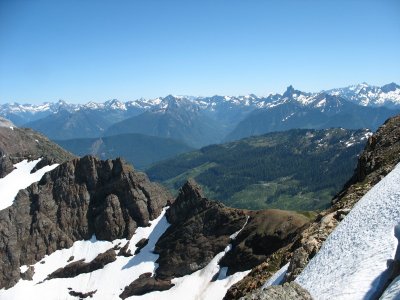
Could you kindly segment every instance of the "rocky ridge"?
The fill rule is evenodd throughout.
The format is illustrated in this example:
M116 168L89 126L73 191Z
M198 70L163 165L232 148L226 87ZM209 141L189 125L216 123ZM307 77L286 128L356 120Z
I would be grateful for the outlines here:
M221 203L205 198L199 186L193 180L189 180L182 188L176 200L167 212L167 220L172 224L160 239L156 245L155 251L161 255L158 260L159 266L156 272L157 277L164 279L186 275L203 268L215 255L223 250L231 242L232 248L219 262L220 266L228 268L227 275L240 271L248 270L257 265L272 253L288 244L298 230L308 222L307 218L296 213L278 210L251 211L231 208L227 207Z
M40 181L19 192L12 206L0 212L0 288L13 286L21 276L19 266L33 264L45 256L59 249L71 247L76 240L88 240L94 235L99 239L111 241L118 238L130 238L138 226L147 226L151 220L159 216L163 207L172 200L168 192L160 186L150 182L143 173L138 173L120 159L103 161L90 156L79 159L74 159L62 164L51 172L45 174Z

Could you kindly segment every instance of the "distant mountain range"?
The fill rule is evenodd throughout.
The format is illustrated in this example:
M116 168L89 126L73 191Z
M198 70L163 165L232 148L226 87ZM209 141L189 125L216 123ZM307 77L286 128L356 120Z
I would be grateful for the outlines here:
M397 114L400 112L400 107L396 109L392 109L382 106L363 106L349 101L342 97L323 92L316 94L305 93L294 89L292 86L289 86L284 94L278 99L269 103L264 107L253 111L249 114L241 121L237 125L227 136L225 140L235 140L249 136L262 134L270 132L301 128L325 129L327 128L340 127L348 129L368 128L374 131L388 118Z
M291 86L282 94L272 94L266 97L259 97L252 94L244 96L214 96L210 97L168 96L163 98L145 99L123 102L114 99L104 103L70 104L63 101L38 105L13 103L0 105L0 115L12 121L18 126L30 127L43 133L53 140L61 140L81 138L95 138L130 133L134 133L178 140L192 147L199 147L259 134L296 128L311 128L318 129L334 127L341 127L350 129L367 128L374 130L386 119L400 112L400 88L397 84L391 83L380 87L362 84L315 93L309 93L296 90Z

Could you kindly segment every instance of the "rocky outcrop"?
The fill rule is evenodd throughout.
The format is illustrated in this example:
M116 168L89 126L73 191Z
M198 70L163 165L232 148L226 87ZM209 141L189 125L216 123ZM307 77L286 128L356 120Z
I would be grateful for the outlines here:
M285 282L292 282L301 273L304 268L320 249L323 243L329 235L350 211L357 202L377 183L386 175L393 170L396 165L400 162L400 116L396 116L386 121L377 131L374 135L370 137L363 153L360 155L357 167L353 176L340 192L335 197L332 202L332 207L320 213L315 220L300 233L288 251L291 255L290 264L285 277ZM262 292L264 297L268 297L272 295L269 289ZM296 297L286 299L297 299ZM259 290L252 293L259 293ZM275 291L280 289L275 287ZM241 284L241 281L235 285Z
M167 279L187 275L202 268L208 264L215 255L223 251L228 244L232 243L232 248L220 262L221 267L228 267L228 274L251 269L277 250L291 242L297 230L308 222L306 218L299 214L277 210L251 211L229 208L220 203L205 198L200 188L193 180L189 180L181 189L179 195L166 214L167 218L171 225L157 243L155 250L160 255L158 261L159 267L156 271L156 278ZM232 235L241 230L235 237Z
M120 256L129 257L133 256L130 249L129 250L130 241L128 241L122 248L118 249L113 249L115 250L119 250L118 254L116 255Z
M141 249L147 245L149 240L145 238L143 238L138 242L137 242L135 246L138 248L135 250L135 254L138 254L141 250Z
M44 175L40 181L19 192L12 206L7 209L0 211L0 288L13 286L20 278L19 266L33 264L45 256L59 249L72 246L74 241L90 239L94 234L98 239L110 241L119 238L130 238L138 226L149 226L149 221L159 216L163 207L172 199L168 192L163 188L156 184L151 183L143 173L135 172L132 167L125 164L121 159L102 161L90 156L79 159L75 159L61 165L52 171Z
M125 287L124 291L120 294L120 298L124 299L135 295L137 296L146 294L147 293L155 291L162 291L170 289L173 285L170 280L163 280L152 277L152 273L145 273L140 275L138 279L134 280L131 284Z
M157 261L159 265L156 274L158 278L165 279L187 275L200 269L207 265L216 254L224 250L230 241L230 235L241 229L246 221L246 214L241 210L229 208L218 202L209 200L203 197L201 189L194 181L189 180L181 189L177 198L166 213L167 220L172 224L161 237L157 243L154 251L160 255Z
M78 297L79 299L92 298L93 296L97 291L98 290L91 291L86 293L78 292L72 290L68 292L70 293L69 294L74 297Z
M40 167L51 164L58 163L62 163L75 157L72 154L66 151L56 144L52 142L44 136L30 129L5 126L0 126L0 178L4 177L14 169L13 164L17 163L25 159L32 160L43 157L44 159L40 163Z
M62 268L57 269L57 270L50 274L49 274L47 278L48 280L56 278L70 278L78 276L79 274L88 273L101 269L106 265L116 260L116 255L114 249L110 249L105 252L100 254L94 259L86 264L85 259L82 259L71 263Z

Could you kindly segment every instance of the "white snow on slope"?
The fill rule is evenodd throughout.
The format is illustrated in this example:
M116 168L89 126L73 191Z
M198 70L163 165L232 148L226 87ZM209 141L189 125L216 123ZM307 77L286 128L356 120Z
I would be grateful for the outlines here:
M68 278L54 279L42 282L47 276L59 268L69 264L68 259L74 255L74 261L84 258L86 262L93 260L96 256L121 243L120 246L124 246L127 241L126 239L116 240L112 242L104 241L98 241L94 236L91 240L85 241L76 241L71 248L67 249L59 250L44 258L39 262L34 265L35 271L32 281L21 280L13 287L7 290L0 290L0 299L5 300L30 299L34 300L61 299L78 299L69 295L70 288L75 291L84 293L97 290L92 299L118 299L124 288L141 275L146 272L153 272L158 266L155 262L159 255L152 253L156 242L169 226L165 216L166 207L161 215L156 219L150 222L152 226L138 228L130 241L130 249L133 254L136 249L135 245L141 238L148 238L149 242L145 247L141 249L140 253L131 257L117 256L117 260L107 265L103 268L90 273L81 274L73 278Z
M395 169L371 189L355 206L344 220L338 226L325 242L318 253L312 260L296 280L302 286L310 292L314 299L369 299L375 291L380 288L379 277L387 268L387 261L394 258L398 242L394 235L394 228L400 221L400 163Z
M226 276L227 268L221 268L218 264L225 254L232 249L232 245L230 243L225 249L225 250L217 254L206 267L191 274L178 278L173 279L172 282L175 286L168 290L159 292L159 291L150 293L140 296L133 296L126 299L132 300L137 299L144 300L174 300L179 299L192 300L213 300L222 299L225 295L230 286L231 286L245 277L250 271L238 272L229 276ZM247 218L246 222L240 230L230 236L233 240L247 224L248 218ZM217 274L219 276L214 280Z
M97 290L92 299L118 299L124 288L144 273L149 272L154 273L159 264L155 263L159 255L153 253L156 242L169 226L165 216L166 207L160 216L151 222L151 227L139 227L131 239L129 248L133 254L136 249L135 244L143 238L148 238L149 242L138 254L131 257L117 256L117 260L108 264L102 269L86 274L81 274L73 278L65 278L42 281L52 272L70 263L68 261L72 255L75 261L85 258L86 263L93 260L96 256L119 244L123 247L128 240L123 239L111 242L99 241L94 237L88 241L78 241L69 249L58 250L34 265L35 271L32 281L21 280L13 287L7 290L0 290L0 299L5 300L30 299L34 300L63 299L78 299L68 294L70 287L73 291L85 293ZM211 262L204 268L192 274L172 280L175 286L167 291L150 293L142 296L133 296L128 299L222 299L229 287L247 275L249 271L236 273L230 276L226 276L226 268L219 268L218 261L232 248L229 244L224 251L215 256ZM29 266L22 266L21 270L26 271ZM211 281L216 275L220 275L215 281Z
M288 269L290 263L288 263L285 265L279 270L268 280L265 283L262 287L262 289L264 289L270 286L274 285L278 285L282 284L283 281Z
M19 190L24 189L31 185L31 184L40 180L45 173L52 170L58 166L58 164L54 164L50 166L46 166L39 170L31 174L31 171L41 159L37 159L29 162L27 160L23 160L23 161L14 165L15 169L13 171L3 178L0 178L0 210L4 209L12 205L17 194Z

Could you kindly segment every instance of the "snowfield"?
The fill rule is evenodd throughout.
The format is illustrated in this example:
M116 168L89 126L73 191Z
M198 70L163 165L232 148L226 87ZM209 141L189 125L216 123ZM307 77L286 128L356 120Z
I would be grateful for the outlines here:
M115 240L111 242L98 240L94 237L87 241L77 241L71 248L59 250L44 258L34 265L35 271L32 281L20 280L13 288L0 290L0 299L9 300L30 299L34 300L59 299L78 299L68 294L71 290L84 293L96 291L92 299L120 299L119 296L127 286L142 274L148 272L154 273L158 266L156 262L158 255L153 253L156 242L170 225L167 221L165 215L166 207L160 216L151 222L151 227L139 227L130 241L129 248L133 254L136 249L135 244L143 238L148 238L149 242L138 254L131 257L117 256L116 261L108 264L103 268L89 273L81 274L73 278L66 278L45 280L47 276L59 268L63 267L70 263L70 257L74 257L73 262L84 258L86 262L93 260L96 256L119 244L123 246L127 243L127 239ZM166 291L149 293L142 296L133 296L126 299L222 299L229 287L243 278L249 271L235 273L230 276L226 276L227 268L220 268L218 262L233 246L228 245L225 250L215 256L211 262L204 268L187 276L173 279L174 287ZM29 266L21 266L21 272L26 271ZM240 231L230 236L233 240Z
M83 241L77 241L71 248L59 250L44 258L39 262L34 265L35 271L32 281L21 280L13 287L7 290L4 289L0 290L0 299L4 300L13 299L39 299L78 299L69 294L70 288L76 292L81 292L85 293L97 290L92 299L118 299L124 288L143 273L148 272L154 273L157 266L155 262L158 256L152 252L156 243L159 238L169 226L165 216L166 207L161 215L156 219L152 221L150 227L139 227L131 239L129 247L133 254L136 249L135 245L141 238L148 238L149 242L138 254L131 257L117 256L117 260L108 264L103 268L90 273L81 274L73 278L62 278L43 281L50 274L59 268L66 266L71 256L74 256L73 262L85 258L86 263L93 260L96 256L119 244L121 247L125 245L127 241L126 239L116 240L112 242L98 240L93 236L91 240Z
M24 189L31 185L31 184L40 180L45 173L54 169L58 166L58 164L54 164L50 166L46 166L42 168L31 174L31 171L41 159L37 159L29 162L27 160L23 160L23 161L14 165L15 169L13 171L3 178L0 178L0 193L1 197L0 202L0 210L4 209L12 205L17 194L19 190Z
M400 232L395 228L400 222L400 163L396 168L371 189L355 206L347 216L327 239L320 250L296 280L299 284L310 292L314 299L373 299L382 292L383 282L387 275L387 266L395 256L399 258L399 250L396 254ZM398 282L392 286L392 288L400 286Z

